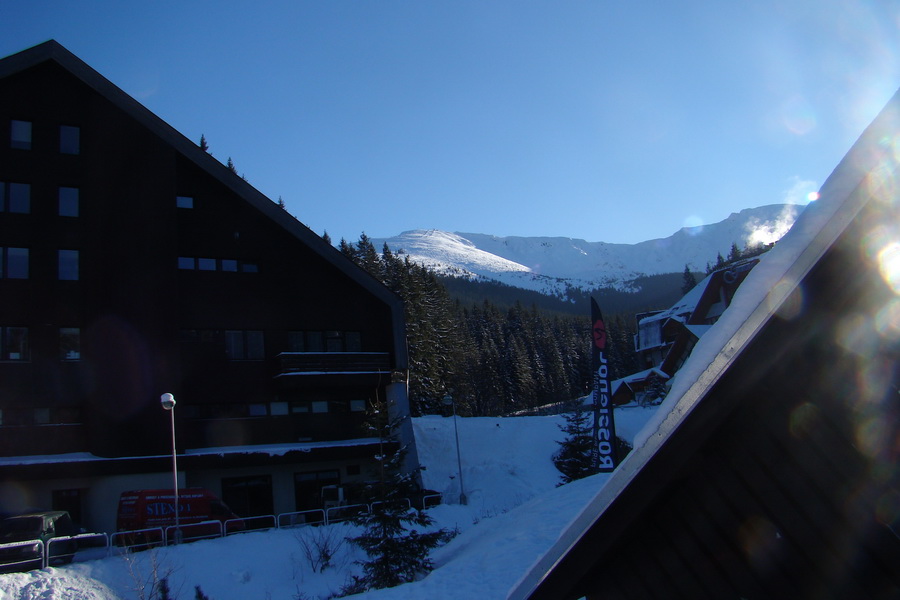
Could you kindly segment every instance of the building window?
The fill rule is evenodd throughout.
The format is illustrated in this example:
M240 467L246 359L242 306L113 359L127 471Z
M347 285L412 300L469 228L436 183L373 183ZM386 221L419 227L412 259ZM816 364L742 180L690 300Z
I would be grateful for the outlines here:
M80 128L76 126L68 126L64 125L60 127L60 153L74 155L80 154Z
M259 269L258 264L254 262L242 261L240 264L240 268L241 272L250 273L258 273Z
M306 332L306 352L324 352L324 341L322 332L316 331Z
M270 515L274 513L274 507L271 475L255 475L241 477L225 478L221 479L222 502L237 514L242 516L263 515ZM216 515L212 515L214 519Z
M289 413L288 403L283 401L278 401L274 402L271 402L269 407L270 415L275 416L279 416L288 415Z
M226 354L229 360L260 360L264 359L264 337L262 331L257 331L229 330L225 332Z
M59 280L70 281L74 281L79 279L79 250L58 250L58 274Z
M288 352L303 352L305 349L304 339L305 335L303 331L289 331L287 334Z
M9 247L7 248L0 248L0 278L15 279L29 279L29 250L26 248L17 248Z
M337 331L327 331L325 334L325 348L327 352L341 352L343 349L343 341L341 332Z
M193 197L185 196L176 196L176 208L194 209L194 201Z
M239 268L239 262L235 259L221 259L209 257L187 257L183 256L178 258L178 268L184 270L222 271L223 272L238 272ZM257 267L250 270L245 269L246 263L240 263L241 270L245 272L258 272Z
M356 331L345 332L345 352L362 352L361 333Z
M28 334L28 329L24 327L0 327L0 360L9 361L27 361L29 357Z
M11 213L15 213L26 214L30 213L30 205L31 185L26 183L22 183L0 182L0 211L7 211Z
M35 408L33 415L33 423L36 425L46 425L50 424L50 408Z
M367 404L365 399L355 399L350 401L350 408L351 412L364 412L366 409L366 404Z
M30 150L32 147L32 125L31 121L11 120L10 144L12 148L17 149Z
M327 413L329 409L329 405L328 401L313 401L311 404L311 409L313 413Z
M267 408L266 404L255 403L248 406L248 415L251 417L264 417L268 415Z
M60 328L60 356L61 360L70 361L80 360L80 328Z
M79 188L71 187L60 187L58 194L58 212L59 216L70 217L79 217Z

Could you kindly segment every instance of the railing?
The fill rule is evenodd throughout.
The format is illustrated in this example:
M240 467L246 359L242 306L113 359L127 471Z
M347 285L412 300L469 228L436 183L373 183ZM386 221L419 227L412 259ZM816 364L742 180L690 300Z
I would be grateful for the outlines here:
M224 521L225 535L261 530L277 528L277 520L275 515L261 515L251 517L231 519Z
M178 543L203 539L210 539L224 536L223 522L216 520L209 520L196 523L184 524L177 526L169 526L165 528L165 536L166 544Z
M334 524L346 521L356 516L369 514L383 503L377 502L370 504L357 504L331 507L326 510L319 509L233 519L222 522L213 520L176 526L116 532L109 535L105 533L88 533L70 536L52 538L46 543L39 539L4 544L0 544L0 573L46 567L50 565L105 558L116 548L128 552L176 543L223 537L237 533L268 529L282 529L305 526ZM423 509L440 503L441 494L432 494L421 497ZM405 498L396 501L412 508L412 501ZM17 548L29 549L16 553Z
M371 507L366 504L356 504L352 505L336 506L326 509L326 524L336 523L346 521L351 519L359 515L371 513Z
M138 530L124 531L113 533L110 537L110 546L121 547L128 549L147 549L165 544L165 534L162 528L149 528Z
M278 355L281 374L296 373L348 373L359 372L363 373L378 372L386 372L391 371L390 354L380 352L362 353L340 352L285 352Z
M440 505L442 502L442 494L437 493L435 494L424 495L422 498L422 511L429 507Z
M0 544L0 559L4 562L0 567L0 572L6 572L31 569L44 567L46 560L46 546L42 540L38 539L10 543ZM27 565L34 565L24 569L20 569L19 567ZM23 548L17 552L16 548ZM9 557L8 562L5 557Z
M106 533L85 533L72 536L55 537L48 540L47 545L47 550L44 557L44 567L49 566L57 562L64 564L77 560L79 562L101 558L105 558L109 554L110 538ZM56 551L56 547L60 547L60 552Z
M316 509L310 510L278 514L277 521L277 528L288 528L309 525L322 525L327 524L326 518L326 513L324 509Z

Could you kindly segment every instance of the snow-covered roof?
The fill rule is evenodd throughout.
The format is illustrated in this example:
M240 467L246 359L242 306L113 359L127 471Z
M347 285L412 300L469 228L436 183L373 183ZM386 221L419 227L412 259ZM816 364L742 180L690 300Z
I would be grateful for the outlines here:
M678 429L713 386L800 284L803 279L841 235L873 194L886 193L875 186L863 187L867 177L890 181L898 161L893 142L900 131L900 92L898 92L850 150L822 186L819 199L802 213L792 228L749 274L736 293L729 308L700 340L672 383L671 389L655 415L634 439L634 449L621 463L608 481L575 518L550 551L540 558L509 597L519 599L529 598L551 570L561 562L584 534L655 455L661 451L669 437ZM857 189L869 190L869 193L854 193Z
M615 394L621 385L630 385L637 382L643 381L648 378L651 374L655 374L664 380L669 379L669 375L659 369L660 368L653 367L642 371L634 373L622 378L614 380L611 384L612 393Z
M309 442L285 444L251 445L202 448L198 449L187 449L182 454L186 456L221 456L245 454L264 454L270 456L282 456L289 452L309 452L320 449L361 446L375 444L379 442L378 438L358 438L346 440ZM0 457L0 466L33 465L96 462L104 462L157 459L168 459L171 454L129 457L102 457L86 452L77 452L59 454Z

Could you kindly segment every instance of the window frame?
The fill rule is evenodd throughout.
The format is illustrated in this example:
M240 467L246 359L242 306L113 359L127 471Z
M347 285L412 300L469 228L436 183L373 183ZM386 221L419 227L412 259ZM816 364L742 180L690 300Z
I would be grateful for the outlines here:
M5 362L30 362L29 330L29 327L13 326L0 326L0 361ZM13 339L17 339L19 352L14 353L19 357L12 357Z
M58 249L58 281L80 281L80 251L76 249Z
M59 127L59 153L66 155L81 155L81 128L78 126L61 124Z
M58 216L65 217L76 218L80 216L80 188L72 186L58 186Z
M11 119L10 124L9 147L13 149L22 150L31 150L33 146L33 122L19 119ZM17 125L21 125L26 126L27 132L27 139L21 138L17 138Z

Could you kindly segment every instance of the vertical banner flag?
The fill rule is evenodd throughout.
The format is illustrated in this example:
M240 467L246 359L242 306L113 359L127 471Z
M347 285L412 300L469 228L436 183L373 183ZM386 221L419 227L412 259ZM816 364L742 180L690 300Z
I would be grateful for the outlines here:
M616 439L614 417L609 378L607 332L599 306L595 300L591 298L593 392L592 403L594 416L592 456L594 465L599 472L612 472L617 463Z

